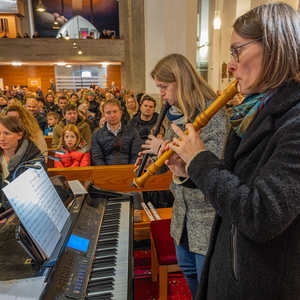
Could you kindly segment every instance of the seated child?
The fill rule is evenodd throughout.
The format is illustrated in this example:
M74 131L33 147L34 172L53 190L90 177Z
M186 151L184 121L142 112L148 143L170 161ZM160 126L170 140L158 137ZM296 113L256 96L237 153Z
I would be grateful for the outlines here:
M44 116L46 112L45 107L44 100L41 98L37 98L38 104L38 112L40 113Z
M59 144L57 150L63 150L67 153L61 154L55 154L56 157L62 157L62 162L54 161L54 167L56 168L71 167L90 166L91 162L90 153L90 148L81 137L77 126L72 124L68 124L62 131L62 133Z
M44 135L45 136L53 136L53 132L55 125L57 125L59 121L59 114L55 112L51 111L47 114L46 118L47 117L48 128L45 130Z

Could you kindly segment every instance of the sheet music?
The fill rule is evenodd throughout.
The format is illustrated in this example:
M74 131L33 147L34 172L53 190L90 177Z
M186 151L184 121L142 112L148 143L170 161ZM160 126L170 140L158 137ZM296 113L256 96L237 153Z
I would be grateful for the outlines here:
M4 281L0 281L0 299L11 300L38 300L43 289L44 285L45 277L34 277L36 278L31 278L16 280Z
M84 187L80 182L79 180L71 180L73 181L68 181L70 187L74 194L75 195L81 195L88 194L87 190Z
M42 251L46 257L50 257L61 236L60 232L68 217L69 213L64 206L57 192L51 182L44 169L43 168L39 170L33 169L28 169L11 183L2 190L4 192L23 225Z

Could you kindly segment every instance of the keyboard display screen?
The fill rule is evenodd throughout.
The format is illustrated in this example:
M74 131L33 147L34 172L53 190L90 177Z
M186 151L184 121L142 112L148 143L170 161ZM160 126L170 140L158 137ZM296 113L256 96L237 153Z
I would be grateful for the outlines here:
M87 252L87 249L89 244L89 240L87 239L82 238L74 235L71 235L67 245L69 247L83 252Z

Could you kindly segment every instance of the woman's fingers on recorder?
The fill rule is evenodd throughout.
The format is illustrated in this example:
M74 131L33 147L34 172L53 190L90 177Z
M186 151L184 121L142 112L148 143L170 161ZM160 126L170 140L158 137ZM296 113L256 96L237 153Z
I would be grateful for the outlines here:
M170 148L169 147L168 145L170 142L171 141L167 140L165 141L161 144L160 149L157 156L158 156L158 158L166 151Z

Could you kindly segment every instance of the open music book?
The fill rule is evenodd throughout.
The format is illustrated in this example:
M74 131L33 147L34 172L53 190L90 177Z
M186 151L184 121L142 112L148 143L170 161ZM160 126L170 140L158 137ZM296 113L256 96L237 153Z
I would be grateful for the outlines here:
M44 169L28 169L6 187L3 190L11 205L25 228L30 235L32 239L36 244L44 259L49 258L58 242L61 237L61 231L69 215L69 213L65 207Z

